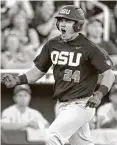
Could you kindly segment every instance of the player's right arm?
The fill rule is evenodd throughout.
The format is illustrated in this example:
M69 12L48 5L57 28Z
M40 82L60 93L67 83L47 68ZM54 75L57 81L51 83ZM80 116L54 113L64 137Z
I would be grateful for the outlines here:
M35 82L43 76L45 75L45 74L48 70L52 64L50 55L49 50L50 49L49 42L45 44L40 54L35 58L34 62L35 66L29 70L29 71L22 75L15 77L10 74L5 74L3 77L3 81L8 88L11 88L17 86L15 85L27 84L34 83Z
M11 88L17 86L15 85L26 84L34 83L35 82L43 76L46 74L40 70L35 66L34 67L29 70L29 71L22 75L15 77L10 74L5 74L3 77L3 81L8 88Z

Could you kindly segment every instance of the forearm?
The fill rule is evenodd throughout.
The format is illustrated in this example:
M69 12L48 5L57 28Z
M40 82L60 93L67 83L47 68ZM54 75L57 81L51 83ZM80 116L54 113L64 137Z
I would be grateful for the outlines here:
M24 74L17 77L17 84L21 85L22 84L30 84L35 82L43 76L45 75L45 73L41 71L35 66L33 68L28 71Z
M108 89L109 92L111 88L113 83L114 83L115 78L114 74L112 70L108 70L102 74L103 76L102 80L100 84L101 85L105 85Z
M32 83L36 82L36 81L45 75L46 74L38 69L39 68L34 67L34 68L25 73L29 84Z
M1 128L4 130L21 130L26 128L27 126L28 128L28 123L24 123L20 124L21 123L17 124L19 123L8 123L2 122L1 124Z
M101 75L103 75L100 85L99 89L95 92L98 92L99 94L101 100L102 98L102 97L106 95L110 90L112 86L113 82L114 84L115 77L112 70L108 70L106 71Z

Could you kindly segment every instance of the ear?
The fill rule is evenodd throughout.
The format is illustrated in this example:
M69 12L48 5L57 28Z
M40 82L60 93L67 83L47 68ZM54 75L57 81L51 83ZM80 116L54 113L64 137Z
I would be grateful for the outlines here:
M77 22L73 24L73 28L75 32L78 32L79 30L79 26Z
M78 32L82 30L83 24L78 22L76 22L73 26L75 32Z
M81 31L83 27L83 24L79 23L78 23L77 27L78 25L78 31Z

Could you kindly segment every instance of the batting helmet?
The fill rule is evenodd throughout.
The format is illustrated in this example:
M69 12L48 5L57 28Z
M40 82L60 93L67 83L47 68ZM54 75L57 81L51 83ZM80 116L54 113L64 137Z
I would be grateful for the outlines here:
M76 6L72 5L67 5L63 6L60 10L59 13L55 18L57 18L57 23L56 23L58 30L59 28L59 20L62 18L64 18L75 21L75 24L73 26L74 31L77 32L81 30L85 21L85 18L84 13L82 9Z

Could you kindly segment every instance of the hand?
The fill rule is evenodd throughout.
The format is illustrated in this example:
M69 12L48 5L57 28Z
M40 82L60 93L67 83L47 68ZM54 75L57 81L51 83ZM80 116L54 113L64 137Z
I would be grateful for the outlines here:
M15 87L18 83L18 79L10 74L5 74L2 79L2 82L5 83L5 84L7 88L11 88Z
M93 96L89 98L89 99L86 104L86 108L88 105L90 108L94 108L98 107L101 102L101 99L103 96L101 92L94 92Z
M33 120L28 123L28 127L35 128L33 129L38 129L39 127L38 122Z

